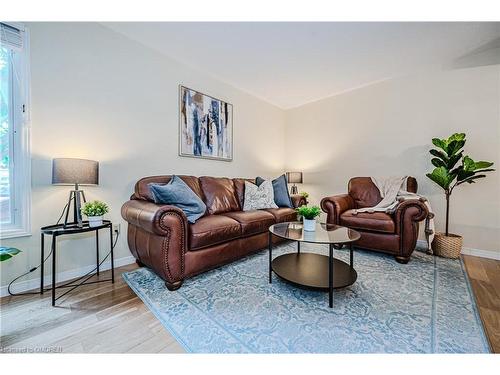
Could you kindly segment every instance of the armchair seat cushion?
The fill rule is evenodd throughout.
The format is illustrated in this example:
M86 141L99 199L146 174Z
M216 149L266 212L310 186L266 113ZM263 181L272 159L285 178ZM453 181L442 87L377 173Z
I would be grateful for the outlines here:
M190 250L195 250L232 240L241 237L242 233L240 223L232 218L222 215L210 215L201 218L196 221L196 223L189 225L189 230Z
M270 226L276 222L275 217L270 213L263 210L254 210L250 211L243 211L229 212L222 215L232 218L241 224L242 236L245 236L262 233L266 232Z
M386 233L395 233L396 228L394 220L391 215L381 212L376 212L370 213L366 212L362 212L355 214L355 210L351 209L344 212L340 215L340 225L355 229L365 230Z
M269 209L264 209L269 213L270 213L275 217L276 223L278 223L290 221L297 221L297 214L295 210L296 209L288 208L271 208Z

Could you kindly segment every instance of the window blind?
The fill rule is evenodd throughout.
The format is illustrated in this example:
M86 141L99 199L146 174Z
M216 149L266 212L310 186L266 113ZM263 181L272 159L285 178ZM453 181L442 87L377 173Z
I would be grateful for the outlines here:
M12 26L5 23L0 23L0 39L2 47L10 48L17 50L22 50L23 46L23 38L22 31Z

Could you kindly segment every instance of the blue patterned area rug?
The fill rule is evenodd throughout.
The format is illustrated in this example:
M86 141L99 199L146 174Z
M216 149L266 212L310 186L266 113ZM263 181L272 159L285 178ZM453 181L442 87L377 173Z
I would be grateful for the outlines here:
M489 349L462 261L435 257L416 251L408 265L397 264L392 256L357 250L354 255L354 266L358 274L356 283L334 293L334 308L328 308L328 293L300 289L286 283L273 274L273 284L268 284L268 252L264 251L185 281L179 290L171 292L166 289L162 280L146 267L122 275L128 284L169 331L188 352L203 353L488 353ZM327 246L302 244L302 250L327 254ZM295 244L284 244L275 249L273 255L295 251ZM348 262L348 250L337 250L335 256Z

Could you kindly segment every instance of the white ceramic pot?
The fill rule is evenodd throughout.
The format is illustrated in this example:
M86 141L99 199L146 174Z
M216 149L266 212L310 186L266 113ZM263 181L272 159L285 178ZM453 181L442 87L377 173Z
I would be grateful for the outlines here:
M88 220L90 228L91 227L95 227L99 226L103 224L103 217L102 215L100 216L88 216Z
M316 224L316 220L314 219L305 219L304 217L303 222L303 229L306 231L315 231Z

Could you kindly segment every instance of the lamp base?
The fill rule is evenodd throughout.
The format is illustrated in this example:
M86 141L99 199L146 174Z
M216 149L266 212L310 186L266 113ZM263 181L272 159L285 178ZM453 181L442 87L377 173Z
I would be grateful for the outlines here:
M298 194L298 189L296 185L294 184L291 188L291 194L294 195Z
M79 190L77 185L75 185L75 190L71 190L69 197L68 202L65 207L65 218L63 227L65 228L77 226L77 227L82 228L83 226L83 222L81 212L81 201L86 202L85 196L83 190ZM69 212L70 212L72 203L73 203L73 222L68 222Z

